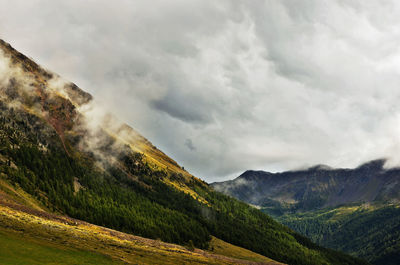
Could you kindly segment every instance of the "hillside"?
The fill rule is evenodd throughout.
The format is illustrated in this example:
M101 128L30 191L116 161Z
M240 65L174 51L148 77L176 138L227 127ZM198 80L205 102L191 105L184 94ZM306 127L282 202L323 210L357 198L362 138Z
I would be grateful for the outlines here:
M400 258L400 209L398 205L385 205L364 204L360 205L353 205L322 209L320 210L294 214L287 214L276 217L280 222L307 236L317 243L324 246L346 252L363 258L374 264L393 265L399 264Z
M135 264L246 264L256 264L275 265L282 264L247 250L236 247L216 238L211 242L210 248L217 248L224 247L223 251L206 251L162 242L158 240L153 240L127 234L91 224L78 220L34 209L30 207L34 202L39 207L40 203L19 190L11 189L1 184L0 197L0 258L1 264ZM16 197L29 199L28 206L15 201ZM243 254L236 258L229 251Z
M399 246L400 238L399 229L400 213L399 209L400 189L400 169L384 169L384 160L375 160L362 165L354 169L334 169L324 166L317 166L306 170L277 173L272 173L260 171L247 171L234 180L225 182L211 184L215 189L254 205L296 231L310 238L313 242L363 258L375 264L400 264L400 250Z
M175 162L126 124L120 122L110 115L91 116L94 106L92 97L75 85L44 69L6 43L0 42L1 81L0 90L0 173L4 189L17 201L32 209L41 210L49 214L64 215L90 223L129 234L181 245L203 249L212 248L212 236L231 244L257 253L277 261L290 264L365 264L365 262L341 253L322 248L288 228L276 222L265 214L245 204L213 190L209 185L186 172ZM27 222L30 218L37 219L35 214L21 218ZM164 260L163 254L154 256L154 260ZM14 224L3 224L3 228L13 228ZM47 236L37 235L39 241ZM16 238L7 234L12 242ZM99 234L104 234L106 230L100 229ZM100 248L96 242L93 247ZM94 109L97 115L100 110Z

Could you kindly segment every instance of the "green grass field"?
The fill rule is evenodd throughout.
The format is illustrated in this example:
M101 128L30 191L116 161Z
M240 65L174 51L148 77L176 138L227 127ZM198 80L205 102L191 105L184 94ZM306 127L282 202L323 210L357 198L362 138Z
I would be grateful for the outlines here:
M116 261L112 261L109 257L104 256L100 254L87 251L78 250L51 244L51 243L43 241L28 239L19 234L0 231L0 264L5 265L24 265L31 264L29 265L42 264L85 264L89 265L108 264L123 264Z

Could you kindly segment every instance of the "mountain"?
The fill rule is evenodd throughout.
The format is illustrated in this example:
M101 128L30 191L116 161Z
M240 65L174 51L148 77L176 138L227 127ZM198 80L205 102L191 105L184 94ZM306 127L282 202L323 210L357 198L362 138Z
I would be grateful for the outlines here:
M306 170L277 173L272 173L261 171L247 171L234 180L211 184L215 189L238 198L249 203L261 206L265 206L278 204L289 209L296 211L311 210L351 203L384 202L382 203L399 202L400 198L400 169L395 169L385 170L384 167L385 160L373 160L354 169L334 169L324 166L316 166Z
M346 252L352 255L360 257L369 261L374 264L380 264L384 265L391 264L399 264L400 260L400 208L398 205L372 204L352 204L299 213L284 214L276 217L280 222L290 227L308 237L314 242L327 247Z
M384 169L385 160L373 160L354 169L335 169L320 165L304 170L275 173L260 171L247 171L234 180L211 184L215 189L253 205L274 216L277 220L298 232L312 239L315 243L361 257L375 264L400 264L400 258L400 225L400 168Z
M4 246L15 246L10 253L9 248L0 247L0 259L13 264L19 259L30 260L34 257L51 260L55 256L61 255L72 262L65 264L76 264L76 256L95 264L95 259L111 262L119 262L151 264L202 263L210 264L237 263L277 263L270 259L289 264L367 264L361 260L342 253L320 247L301 235L275 221L267 215L237 200L215 191L205 182L191 175L132 128L111 115L102 113L89 94L54 73L44 69L3 41L0 41L0 202L2 209L0 223L0 237ZM26 243L40 254L30 252L22 253L21 246Z

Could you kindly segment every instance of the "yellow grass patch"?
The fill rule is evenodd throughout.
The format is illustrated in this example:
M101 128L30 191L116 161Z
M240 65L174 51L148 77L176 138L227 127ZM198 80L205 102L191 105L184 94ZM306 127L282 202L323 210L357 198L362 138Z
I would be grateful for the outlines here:
M212 237L212 239L210 243L210 249L213 253L231 257L235 258L248 260L256 262L275 264L282 264L271 259L243 248L230 244L226 242L215 237Z

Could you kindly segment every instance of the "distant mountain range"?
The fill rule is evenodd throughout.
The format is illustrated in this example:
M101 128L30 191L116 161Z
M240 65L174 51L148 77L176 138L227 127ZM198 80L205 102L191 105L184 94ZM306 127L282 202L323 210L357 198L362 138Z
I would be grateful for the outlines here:
M334 169L324 165L320 165L304 170L275 173L248 170L234 180L212 183L214 189L258 207L263 211L272 215L284 224L309 237L316 243L362 257L376 264L400 264L400 169L396 168L390 169L384 169L385 160L379 159L364 164L354 169Z

